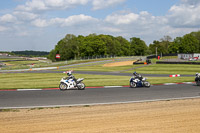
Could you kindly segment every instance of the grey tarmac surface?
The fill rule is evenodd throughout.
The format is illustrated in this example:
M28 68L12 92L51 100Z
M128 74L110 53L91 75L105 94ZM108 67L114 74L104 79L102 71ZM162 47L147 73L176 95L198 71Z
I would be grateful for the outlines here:
M192 84L178 84L176 85L155 85L148 88L133 88L125 87L103 88L88 88L85 90L69 90L65 91L55 90L45 90L23 91L0 91L0 109L17 108L23 108L46 107L50 107L69 106L84 105L103 104L124 103L135 102L148 101L170 99L176 99L190 97L200 97L200 87Z

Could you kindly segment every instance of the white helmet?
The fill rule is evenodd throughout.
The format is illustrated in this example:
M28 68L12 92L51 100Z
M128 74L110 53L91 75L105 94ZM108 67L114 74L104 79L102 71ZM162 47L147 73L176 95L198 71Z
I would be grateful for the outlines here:
M72 74L71 71L68 71L67 74L69 76L73 75Z
M67 71L62 73L66 73L69 77L70 76L72 75L72 71Z

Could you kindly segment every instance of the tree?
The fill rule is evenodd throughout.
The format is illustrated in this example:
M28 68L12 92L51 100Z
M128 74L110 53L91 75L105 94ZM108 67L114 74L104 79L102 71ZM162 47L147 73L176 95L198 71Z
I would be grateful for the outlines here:
M191 32L190 34L196 38L199 42L199 45L198 43L199 47L199 51L197 52L200 52L200 31L196 31L198 32Z
M139 38L133 37L130 39L130 45L131 51L130 49L131 55L138 55L136 56L146 55L147 50L148 48L144 41Z
M144 55L146 52L147 47L144 41L143 41L138 38L133 38L132 41L132 49L130 42L120 36L118 37L114 37L110 35L105 35L101 34L99 35L95 34L91 34L87 36L78 35L80 36L76 37L75 35L71 34L67 34L64 38L59 41L55 47L55 49L50 52L49 57L50 59L54 61L56 60L55 55L59 53L61 58L58 60L66 60L83 57L87 57L108 55L115 56L127 56L131 55L130 50L137 50L133 52L137 54L138 55Z
M196 38L191 34L187 34L185 35L184 35L182 40L181 43L181 48L183 53L192 53L199 52L199 40Z
M152 52L152 54L156 54L157 51L157 54L162 54L166 52L164 45L162 45L162 43L158 41L154 40L152 45L151 43L149 46L149 48Z
M164 36L164 37L159 40L161 40L160 44L164 49L162 51L163 54L168 54L169 53L168 50L170 44L172 39L170 36Z
M78 47L77 43L78 45L77 37L75 35L71 34L68 34L64 37L66 38L61 39L57 44L55 47L55 49L50 52L50 54L49 58L52 60L56 60L54 55L54 58L53 55L58 54L60 54L60 59L58 60L65 60L75 58L78 53L78 50L77 45Z
M176 37L178 38L174 39L174 42L170 45L169 50L170 53L192 53L199 52L199 48L200 48L199 44L199 40L192 34L187 34L182 37Z
M130 43L128 42L129 41L124 38L120 36L119 36L117 37L116 38L118 42L119 42L121 47L120 46L120 51L121 55L128 56L130 55Z
M168 49L169 53L176 53L183 52L179 50L181 50L180 46L181 48L181 42L182 38L181 37L177 37L177 39L176 37L172 43L171 42Z
M51 59L52 61L56 61L55 56L56 58L56 52L54 48L53 50L51 50L48 56L48 59Z
M93 34L92 35L86 36L82 43L80 48L80 52L82 57L87 56L91 56L104 55L106 50L106 47L105 42L100 38L102 37Z

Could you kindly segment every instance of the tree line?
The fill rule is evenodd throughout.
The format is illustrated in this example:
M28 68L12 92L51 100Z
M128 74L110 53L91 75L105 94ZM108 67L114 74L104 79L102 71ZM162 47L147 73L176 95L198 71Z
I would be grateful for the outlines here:
M43 51L38 51L27 50L23 51L12 51L11 54L12 55L24 56L33 57L39 56L46 57L49 55L49 52Z
M152 41L154 42L148 46L147 46L145 42L139 38L135 37L131 37L129 41L122 37L123 36L114 37L110 35L105 35L101 34L99 35L95 34L91 34L87 36L84 36L80 35L76 36L72 34L68 34L62 39L58 42L54 49L49 52L48 58L52 60L52 61L61 60L78 59L91 56L97 56L101 55L108 56L141 56L153 54L158 54L181 53L195 53L200 52L200 31L196 32L192 32L189 34L187 34L182 37L176 37L173 41L170 36L165 36L159 40ZM60 59L56 59L56 54L60 54Z
M148 53L148 48L144 41L139 38L134 37L130 39L130 41L127 40L121 36L115 37L114 37L110 35L106 35L100 34L101 35L91 34L87 36L81 36L83 35L76 36L72 34L67 34L64 38L59 41L55 47L55 49L51 50L49 55L48 58L54 61L56 60L56 54L60 54L60 59L58 60L62 60L77 59L90 56L97 56L101 55L108 56L129 56L140 55L140 56L149 54Z
M160 39L160 41L154 41L152 42L154 43L149 45L149 50L154 54L156 53L156 49L157 49L157 53L160 54L179 53L200 53L200 31L196 31L198 32L192 32L183 36L184 37L176 37L172 42L172 38L169 36L164 36L164 38Z

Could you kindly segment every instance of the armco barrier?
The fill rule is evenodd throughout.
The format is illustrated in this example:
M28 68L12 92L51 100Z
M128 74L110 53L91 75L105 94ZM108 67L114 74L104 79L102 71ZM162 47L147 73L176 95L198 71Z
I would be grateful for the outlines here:
M200 62L188 62L190 61L186 62L180 62L176 61L178 62L165 61L156 61L156 64L193 64L200 65Z

